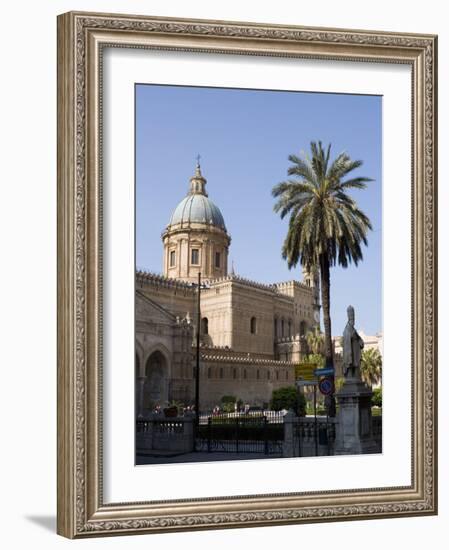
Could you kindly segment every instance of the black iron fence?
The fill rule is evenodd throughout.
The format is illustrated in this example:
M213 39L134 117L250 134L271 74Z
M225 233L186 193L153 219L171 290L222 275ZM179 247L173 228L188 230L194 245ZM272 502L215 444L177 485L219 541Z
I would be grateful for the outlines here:
M308 417L297 419L293 426L293 456L317 456L330 455L334 454L335 441L336 437L336 426L335 419L324 417L313 418Z
M266 415L244 414L219 414L203 418L198 427L195 440L196 451L209 452L256 453L267 455L276 454L282 455L284 432L282 415L278 415L278 422L274 421L274 414L269 419Z
M381 453L382 451L382 416L378 415L380 416L373 416L372 419L372 423L373 437L376 443L377 447L377 452Z
M303 417L299 418L294 415L274 412L268 416L265 411L257 413L225 413L206 416L202 415L197 426L194 416L171 418L153 416L148 419L138 419L136 425L136 447L147 451L156 450L164 450L176 452L193 452L250 453L264 455L291 457L305 457L329 455L335 454L337 419L325 417ZM382 416L372 418L372 436L376 442L377 452L382 452Z

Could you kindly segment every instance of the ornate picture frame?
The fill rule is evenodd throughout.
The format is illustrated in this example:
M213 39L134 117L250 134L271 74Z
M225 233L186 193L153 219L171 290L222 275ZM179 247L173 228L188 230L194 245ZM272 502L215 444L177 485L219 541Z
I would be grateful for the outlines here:
M428 515L437 513L437 125L437 36L408 34L138 16L69 12L58 17L58 512L57 529L59 534L71 538L111 535L288 524L295 523ZM229 54L251 57L258 56L367 63L403 64L411 68L412 248L412 311L404 313L412 318L411 429L411 485L403 486L234 496L230 495L203 498L154 500L149 489L147 502L104 502L103 435L103 274L102 251L103 226L102 87L102 57L105 48L122 48Z

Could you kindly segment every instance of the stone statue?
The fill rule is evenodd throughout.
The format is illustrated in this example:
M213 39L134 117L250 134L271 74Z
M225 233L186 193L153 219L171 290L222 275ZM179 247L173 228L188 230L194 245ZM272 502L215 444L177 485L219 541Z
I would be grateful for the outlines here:
M360 372L360 367L362 350L364 346L364 342L354 327L355 317L354 307L350 306L347 309L348 321L343 333L343 370L345 378L361 379Z

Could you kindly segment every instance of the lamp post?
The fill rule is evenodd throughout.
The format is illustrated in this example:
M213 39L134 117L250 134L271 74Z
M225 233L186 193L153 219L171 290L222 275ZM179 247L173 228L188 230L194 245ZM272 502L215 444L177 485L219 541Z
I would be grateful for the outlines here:
M200 302L201 294L201 271L198 274L198 281L197 304L197 320L196 343L196 360L195 393L195 402L196 424L199 425L199 390L200 368L200 342L201 320Z
M201 301L201 288L211 288L206 284L201 283L201 272L198 272L198 283L192 283L191 282L192 286L198 286L197 299L197 318L196 341L196 354L195 377L195 402L196 424L198 427L199 423L199 403L200 381L200 345L201 323L201 311L200 307Z

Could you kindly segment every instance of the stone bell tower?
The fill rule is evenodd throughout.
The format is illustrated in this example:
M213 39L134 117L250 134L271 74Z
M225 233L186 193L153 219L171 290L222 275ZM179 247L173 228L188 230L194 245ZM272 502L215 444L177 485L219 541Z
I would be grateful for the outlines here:
M318 269L313 270L308 270L305 268L303 268L303 282L308 287L312 288L313 298L313 318L315 326L320 327L320 311L321 307L320 302L320 289L319 274Z

